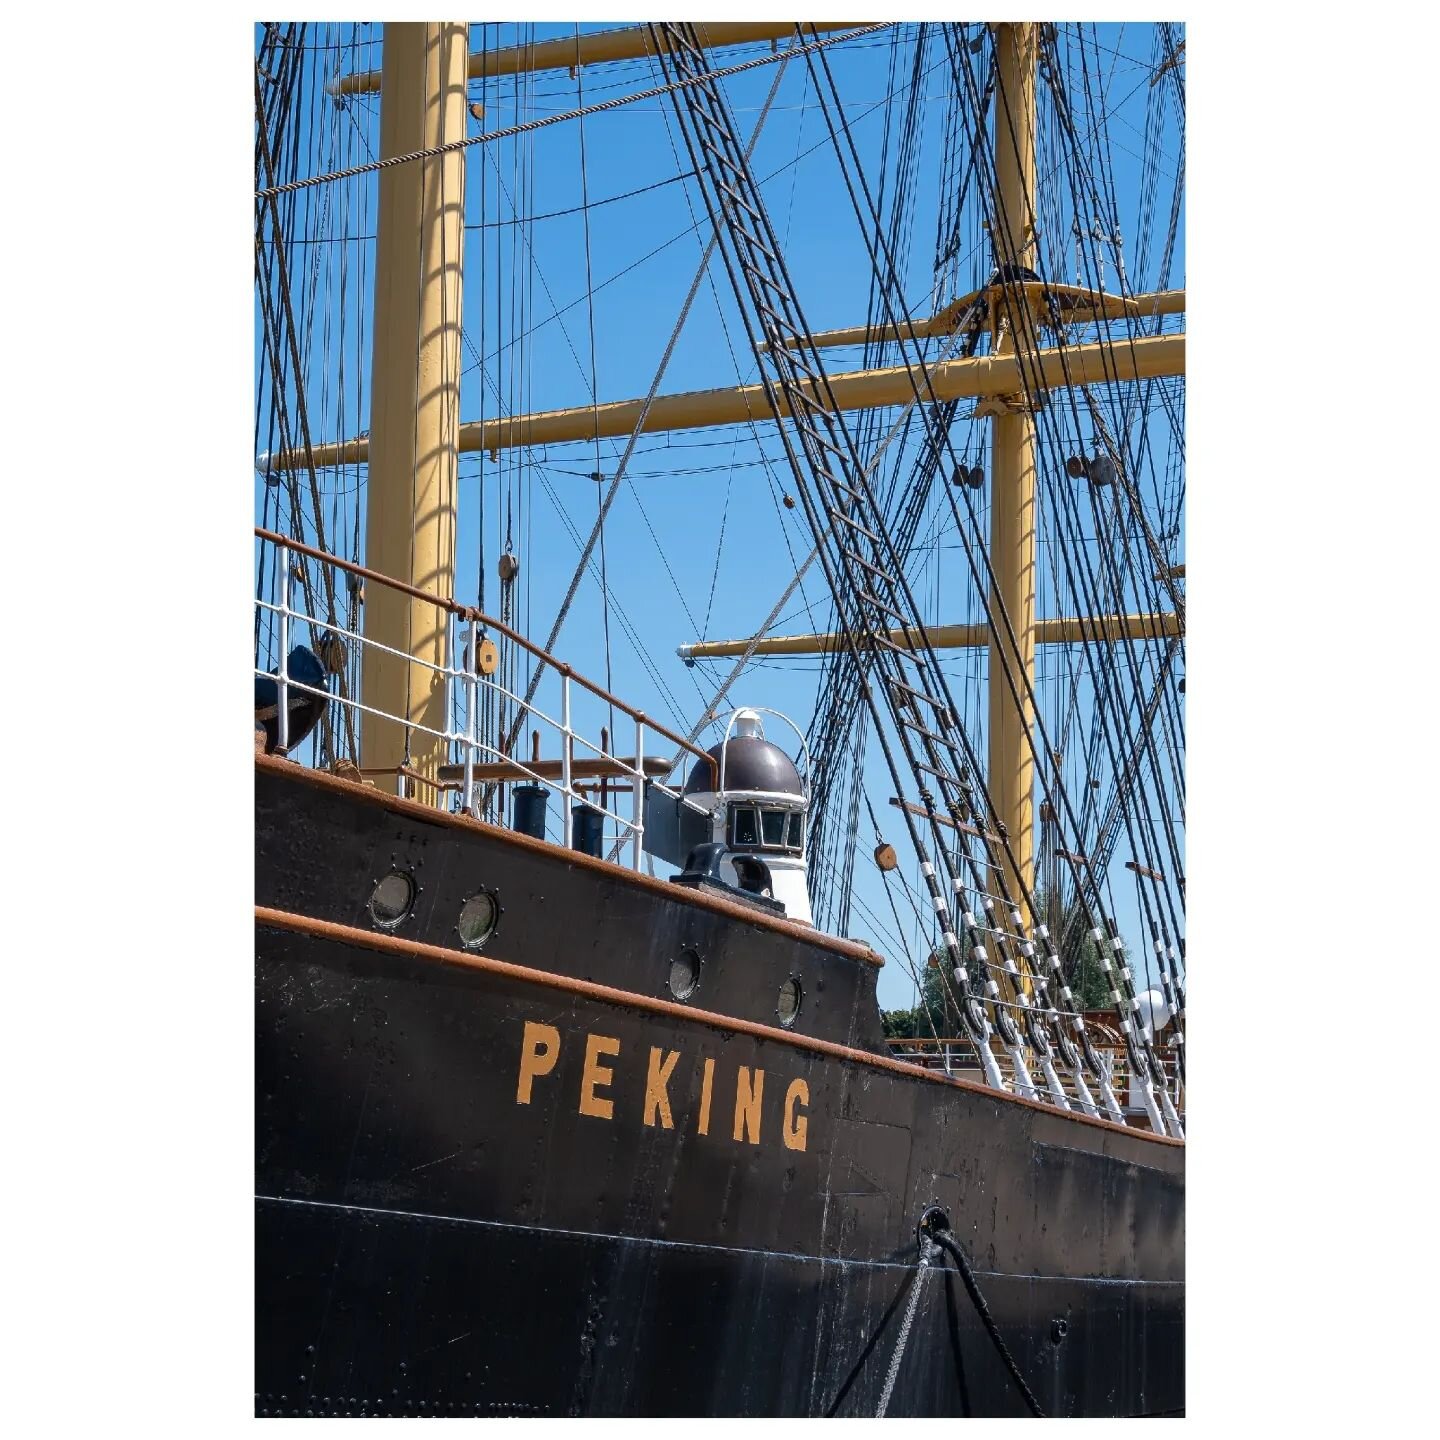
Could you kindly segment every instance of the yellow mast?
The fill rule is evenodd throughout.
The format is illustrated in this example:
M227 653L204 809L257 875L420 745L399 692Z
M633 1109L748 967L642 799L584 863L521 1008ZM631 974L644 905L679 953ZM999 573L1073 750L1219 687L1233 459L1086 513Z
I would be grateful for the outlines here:
M462 453L630 436L645 409L643 397L465 423L459 429L458 448ZM1121 347L1101 342L1040 351L1028 367L1041 386L1100 385L1185 374L1185 334L1143 336ZM718 425L768 422L773 413L759 384L655 396L641 429L646 434ZM1024 388L1025 378L1014 354L950 360L931 365L927 372L936 400L1014 396ZM913 374L904 366L831 374L830 388L841 411L900 406L914 402ZM362 464L369 455L369 441L361 437L311 447L316 466ZM299 469L306 463L304 451L291 449L263 459L274 470Z
M377 258L376 339L371 436L313 447L318 466L368 462L367 563L438 595L452 590L457 453L630 435L644 405L638 399L460 425L458 411L464 166L459 153L381 171ZM976 398L978 414L993 415L991 561L995 576L991 607L1006 613L1017 640L1012 645L1001 623L990 636L989 765L990 790L1026 884L1033 884L1033 708L1022 694L1033 681L1035 644L1083 639L1077 620L1035 621L1035 430L1024 391L1184 374L1184 335L1141 336L1119 353L1103 342L1034 353L1029 286L1011 286L1011 295L991 305L992 355L937 363L928 372L936 399ZM387 25L384 69L339 82L345 94L382 87L382 155L429 149L463 137L466 76L589 63L648 53L644 26L468 57L464 22ZM999 207L993 233L996 263L1034 269L1036 26L1030 23L997 23L996 162ZM436 730L444 729L444 685L427 666L446 663L446 631L427 607L372 587L364 618L367 636L411 656L410 662L366 650L363 675L365 703ZM761 386L747 386L656 397L645 419L645 432L737 423L771 413ZM832 393L842 410L908 404L913 382L905 366L831 376ZM367 767L398 764L404 757L403 736L367 715L361 729ZM1096 317L1117 304L1160 315L1184 311L1183 291L1128 298L1089 297ZM789 25L725 23L710 25L701 42L719 46L791 31ZM1130 634L1176 633L1175 616L1104 617ZM434 775L442 746L429 736L411 733L410 768ZM826 636L763 641L761 647L825 648ZM955 305L921 325L927 333L947 333ZM286 452L269 458L274 469L296 468L303 457ZM860 331L827 332L824 343L855 343ZM962 625L946 643L975 644L981 638ZM720 642L689 648L694 655L732 653ZM1018 710L1004 676L1007 662L1023 701Z
M464 206L464 156L460 150L441 157L380 170L377 236L373 371L366 522L366 565L437 596L451 596L454 586ZM369 713L373 709L434 731L445 730L446 681L433 667L449 663L445 612L374 583L366 589L363 626L367 639L401 653L393 656L368 645L363 649L361 753L365 768L399 766L406 758L406 736L396 723ZM385 24L381 108L381 158L447 144L464 137L468 27L465 22L404 22ZM444 743L428 733L410 732L408 766L423 775L436 776ZM425 787L416 798L430 800L437 794ZM380 776L380 784L393 789L398 781Z
M988 764L990 793L1001 826L1008 835L1014 865L1002 858L1009 893L1019 901L1022 886L1033 885L1033 769L1031 746L1034 716L1026 686L1034 678L1036 525L1033 421L1023 392L997 401L992 425L990 558L994 579L990 598L995 622L989 647ZM1004 23L996 26L995 159L997 178L997 207L992 234L996 264L1035 269L1035 118L1036 32L1033 23ZM1027 315L996 305L994 353L1005 355L1027 347L1033 328ZM1019 902L1026 933L1034 922L1025 905ZM1018 706L1004 677L1007 666L1020 702ZM1001 613L1008 617L1014 640L1007 632Z

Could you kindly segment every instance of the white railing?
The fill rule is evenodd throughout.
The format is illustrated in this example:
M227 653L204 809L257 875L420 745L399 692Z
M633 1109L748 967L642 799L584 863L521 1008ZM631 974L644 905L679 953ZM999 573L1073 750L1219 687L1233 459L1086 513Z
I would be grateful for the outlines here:
M893 1058L931 1070L942 1070L946 1073L971 1072L982 1075L981 1060L974 1041L967 1035L952 1036L890 1037L885 1042ZM1129 1104L1130 1070L1128 1054L1123 1042L1092 1036L1092 1046L1102 1066L1107 1068L1109 1083L1129 1116L1145 1115L1143 1104ZM1184 1085L1179 1076L1178 1057L1173 1044L1162 1044L1155 1047L1162 1074L1159 1081L1182 1116L1184 1111ZM990 1047L1000 1070L1013 1085L1015 1077L1009 1055L996 1037ZM1071 1103L1079 1098L1073 1079L1063 1067L1057 1064L1057 1075Z
M290 705L299 692L441 741L451 759L430 776L399 767L366 770L361 755L361 774L395 774L439 792L458 792L461 812L487 819L490 801L504 785L528 782L557 789L561 798L561 842L568 848L574 844L574 806L585 807L614 826L619 848L628 849L631 867L641 868L647 784L708 819L709 813L646 771L646 756L661 747L647 744L647 730L713 768L715 762L704 752L479 610L429 594L289 538L257 528L256 537L274 546L279 570L274 600L257 599L258 609L274 616L279 654L276 669L266 672L257 660L255 675L276 680L276 752L287 755L291 748ZM448 666L421 659L307 612L293 603L291 565L297 555L424 601L446 615ZM312 634L349 643L353 654L384 653L443 678L447 718L456 714L455 699L463 697L464 723L437 729L364 703L360 698L304 682L290 674L291 641L296 622L310 625ZM480 673L481 644L492 632L528 655L558 681L558 716L502 684L497 675ZM528 763L502 749L481 734L480 717L487 695L510 707L509 732L518 735L535 723L554 735L559 764L540 760L541 730L532 730L532 758ZM633 723L634 753L629 758L613 753L603 726L598 745L576 727L576 696L626 716ZM617 797L628 786L632 799L628 815L606 804L612 780ZM678 752L674 763L657 759L651 768L667 775L680 761ZM584 785L587 773L599 780L599 785ZM594 759L581 755L577 773L577 746Z

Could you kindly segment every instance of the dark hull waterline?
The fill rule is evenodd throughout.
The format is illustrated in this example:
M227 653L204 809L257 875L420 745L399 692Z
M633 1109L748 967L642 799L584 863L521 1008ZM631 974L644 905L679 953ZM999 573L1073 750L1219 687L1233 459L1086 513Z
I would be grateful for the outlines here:
M918 1280L916 1224L929 1206L943 1208L1022 1375L1047 1414L1173 1414L1184 1407L1184 1146L901 1066L884 1055L874 997L876 968L861 948L533 842L265 760L257 776L257 1414L869 1415L877 1409L915 1283L923 1288L887 1409L890 1415L1028 1414L953 1267ZM393 934L377 930L367 908L374 882L393 869L415 878L416 905ZM454 925L464 901L482 887L498 898L501 922L478 954L465 954ZM682 1005L669 991L670 962L684 949L699 959L699 984ZM791 976L804 996L792 1031L779 1025L775 996Z

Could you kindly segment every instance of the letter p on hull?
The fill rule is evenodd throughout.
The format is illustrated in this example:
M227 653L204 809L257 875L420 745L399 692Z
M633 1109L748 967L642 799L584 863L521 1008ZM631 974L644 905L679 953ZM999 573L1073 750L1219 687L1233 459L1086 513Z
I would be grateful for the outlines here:
M524 1031L516 1099L518 1104L531 1104L533 1079L547 1074L553 1071L558 1060L560 1037L558 1029L549 1025L526 1021Z

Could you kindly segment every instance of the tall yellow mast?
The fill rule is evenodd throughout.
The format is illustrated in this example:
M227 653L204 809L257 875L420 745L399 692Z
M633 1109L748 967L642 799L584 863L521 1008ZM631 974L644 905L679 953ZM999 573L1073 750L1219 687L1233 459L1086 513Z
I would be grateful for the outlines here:
M1014 866L1005 860L1010 895L1019 898L1021 877L1027 887L1033 883L1033 767L1030 749L1034 718L1025 683L1034 677L1036 528L1033 420L1023 393L993 401L990 558L994 576L991 599L995 622L989 645L988 767L990 793L1000 822L1008 833ZM992 234L997 267L1014 266L1035 270L1035 121L1036 29L1030 22L996 25L995 160L997 176L997 207ZM994 352L1007 355L1028 344L1032 328L1027 317L1000 304L996 307ZM1004 676L1007 665L1020 700L1018 708ZM1002 612L1009 617L1014 643L1000 617ZM1032 921L1022 903L1022 916L1028 929Z
M368 462L367 563L435 594L450 594L453 583L457 453L630 434L645 403L624 401L459 425L460 319L464 165L460 152L381 171L371 435L314 448L315 464ZM1033 884L1033 687L1036 644L1068 639L1073 620L1035 621L1035 429L1025 381L1047 388L1184 374L1184 335L1141 337L1119 355L1105 343L1071 346L1065 353L1033 351L1033 287L1002 283L992 291L992 355L937 363L928 377L937 398L975 397L977 414L992 416L990 558L995 580L990 599L998 624L989 636L989 788L1016 862L1005 878L1012 896ZM464 22L387 24L381 114L383 156L428 149L464 137L466 72L490 73L467 54ZM996 265L1035 269L1036 24L996 23L995 157L998 204L992 234ZM438 731L444 728L445 685L428 666L446 663L446 629L425 605L371 586L364 620L368 637L411 657L409 661L366 649L362 679L365 704ZM657 397L644 415L646 432L735 423L769 412L760 386ZM913 382L905 366L830 377L836 401L843 410L907 403ZM646 44L642 28L565 41L516 59L519 68L617 58L608 47ZM361 724L366 767L395 766L406 757L400 728L366 715ZM1184 309L1183 291L1121 301L1094 296L1096 315L1117 303L1164 315ZM442 745L412 730L408 755L412 769L434 775ZM1124 629L1174 633L1175 617L1112 617ZM767 27L715 25L709 44L736 43ZM793 637L764 645L824 649L827 637ZM346 92L374 88L372 75L349 78L338 87ZM820 337L827 343L855 343L859 332L839 331ZM956 644L978 643L970 627L950 627ZM298 456L284 452L269 461L277 469L297 466ZM694 653L733 653L723 643L691 647ZM949 313L926 323L944 334Z
M441 157L380 170L371 415L366 522L366 562L369 568L441 597L453 594L460 389L464 155L460 150ZM445 730L447 682L433 667L448 664L446 615L423 602L372 583L365 595L364 630L368 640L401 653L392 656L367 644L362 657L362 765L392 768L405 761L407 737L400 725L367 712L373 709L434 731ZM465 22L385 24L381 100L381 154L385 157L432 148L464 138L468 28ZM408 765L423 775L436 776L445 745L431 734L410 730ZM397 780L380 776L379 783L393 790ZM427 788L415 798L432 799Z

